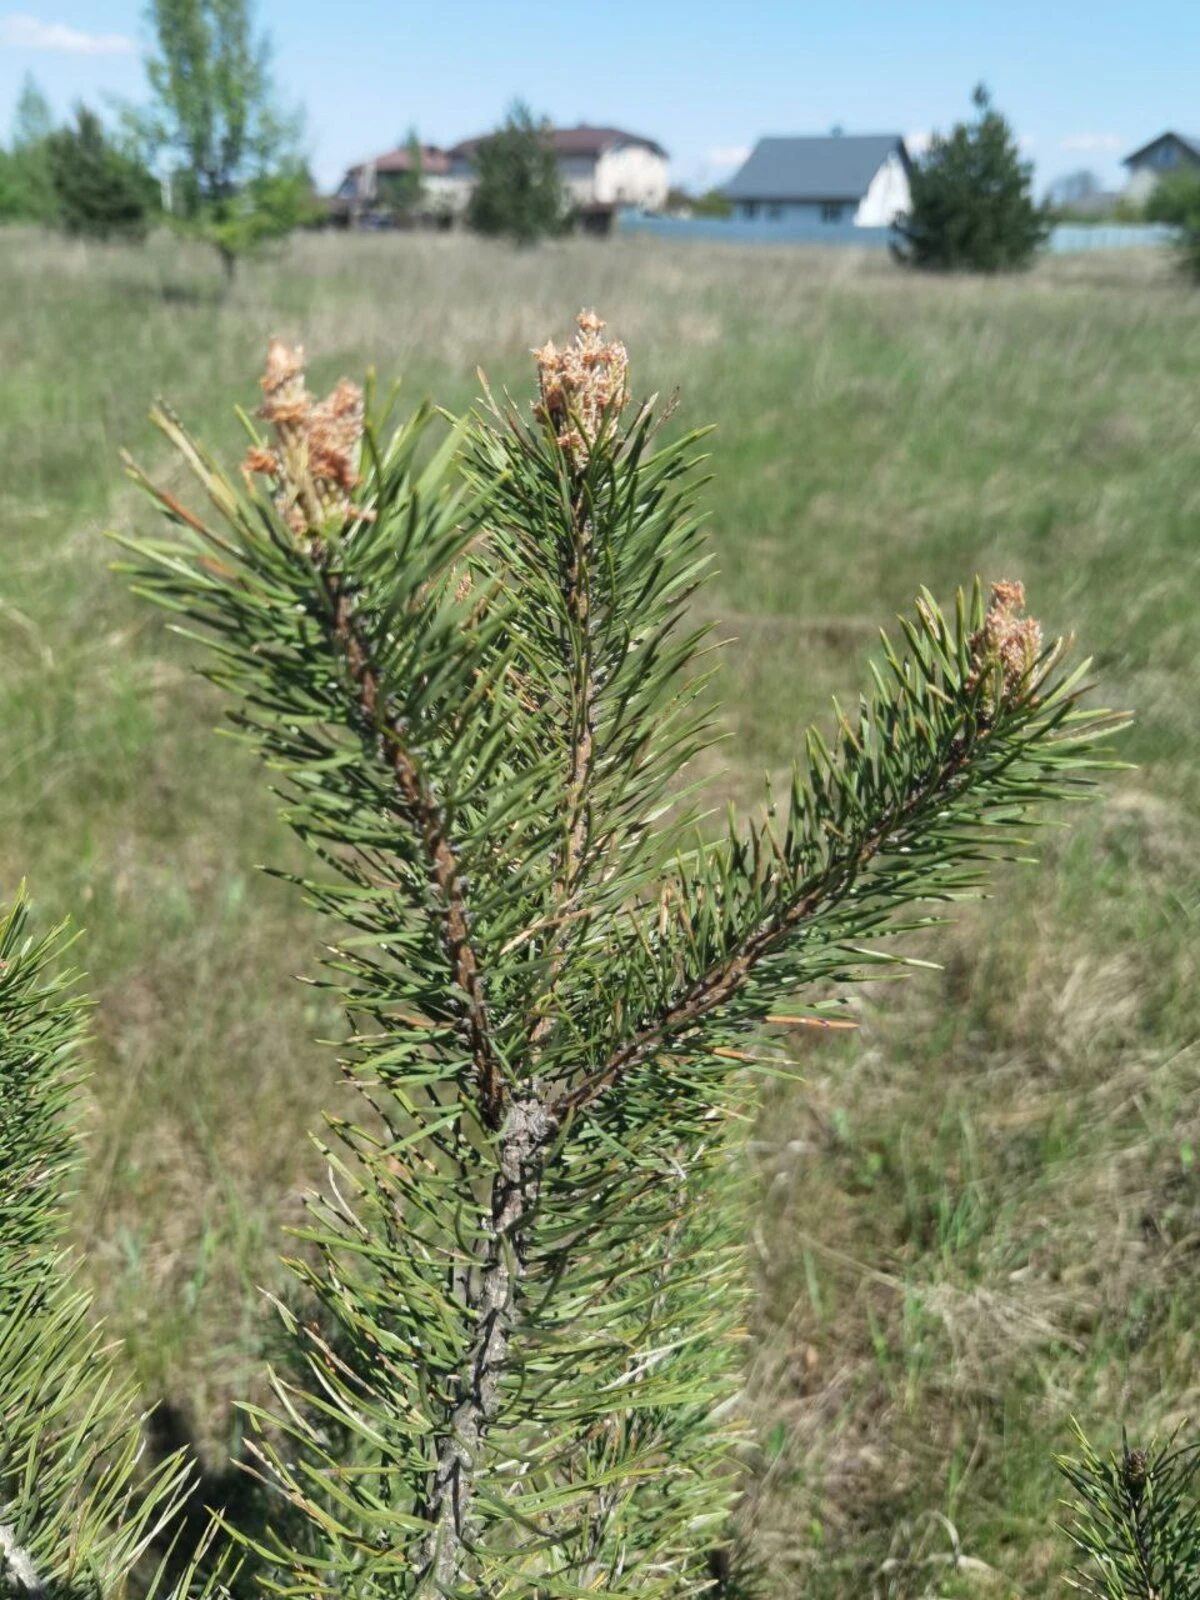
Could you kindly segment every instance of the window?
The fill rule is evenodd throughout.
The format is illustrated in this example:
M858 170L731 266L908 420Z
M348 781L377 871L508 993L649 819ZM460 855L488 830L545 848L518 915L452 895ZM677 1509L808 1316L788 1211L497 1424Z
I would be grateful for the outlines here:
M758 209L758 203L755 201L742 202L742 216L744 220L753 220L757 217Z
M766 215L769 220L776 221L780 220L784 214L784 209L782 205L778 204L771 204L766 209Z
M841 204L825 202L821 207L821 222L826 223L837 223L842 221L844 208Z

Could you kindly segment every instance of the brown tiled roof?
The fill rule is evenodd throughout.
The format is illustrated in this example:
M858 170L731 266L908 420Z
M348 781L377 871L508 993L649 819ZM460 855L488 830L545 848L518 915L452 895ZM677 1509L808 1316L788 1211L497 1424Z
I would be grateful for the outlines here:
M377 173L403 173L410 169L411 155L408 147L400 147L372 159L357 164L349 169L349 174L358 174L371 164ZM421 170L427 174L445 174L450 170L450 155L439 147L421 146Z
M585 124L579 124L573 127L547 129L547 138L558 156L588 156L597 157L616 144L631 144L644 147L665 158L667 151L654 140L612 127L597 127ZM483 143L494 135L487 134L460 142L451 150L450 155L469 160Z

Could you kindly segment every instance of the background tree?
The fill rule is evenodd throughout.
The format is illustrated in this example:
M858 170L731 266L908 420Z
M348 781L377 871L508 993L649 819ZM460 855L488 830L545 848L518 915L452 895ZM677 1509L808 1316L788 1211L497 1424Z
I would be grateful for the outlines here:
M711 188L697 195L692 196L678 191L680 197L677 203L680 209L689 211L692 215L701 217L726 218L732 215L732 204L726 195L718 188ZM671 196L668 195L668 209L671 209Z
M896 225L904 243L896 249L900 259L919 268L995 272L1026 266L1047 235L1049 223L1032 198L1032 164L1022 161L1009 123L993 106L988 91L981 84L972 95L978 115L975 121L957 124L949 136L935 135L927 153L913 166L910 210Z
M1080 169L1060 175L1048 186L1044 198L1044 205L1048 213L1057 218L1068 220L1076 217L1082 220L1092 221L1109 214L1116 203L1116 196L1106 193L1097 174L1089 169Z
M9 151L0 153L0 219L49 223L55 218L57 205L48 159L47 143L54 127L50 106L32 75L26 74L15 110Z
M300 118L280 112L275 100L269 70L269 41L253 29L252 0L150 0L149 15L158 51L146 60L149 80L155 99L146 125L156 146L174 154L177 165L172 175L170 208L175 217L215 245L228 277L233 275L238 258L269 238L282 236L305 219L299 201L305 184L297 152Z
M75 124L56 131L46 141L47 160L55 199L56 220L69 233L107 239L114 236L141 238L159 208L160 192L158 181L134 158L117 147L106 134L98 115L82 106L77 109Z
M1147 221L1164 223L1179 229L1180 266L1187 275L1200 283L1200 175L1193 172L1179 172L1165 177L1158 182L1146 201L1144 215Z
M410 219L420 206L424 191L424 161L422 145L415 129L410 129L404 144L408 160L405 170L378 174L378 199L385 208L399 219Z
M503 126L479 145L474 161L477 179L466 216L471 227L484 234L508 237L525 245L564 232L568 224L568 206L559 177L556 156L547 136L549 125L544 119L536 122L527 104L517 100L512 107Z

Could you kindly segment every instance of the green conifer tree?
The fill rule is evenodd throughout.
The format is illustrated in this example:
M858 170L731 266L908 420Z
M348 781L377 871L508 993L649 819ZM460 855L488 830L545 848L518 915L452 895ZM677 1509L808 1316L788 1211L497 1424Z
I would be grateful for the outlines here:
M986 272L1011 270L1027 265L1046 238L1049 222L1032 201L1032 165L1021 160L1011 128L981 84L972 95L979 116L973 122L957 124L948 137L935 134L928 152L916 163L910 177L911 200L908 213L896 223L903 242L896 252L907 264L926 269Z
M48 223L55 221L57 205L48 159L48 142L54 126L50 106L32 74L25 74L14 115L10 150L0 153L0 220Z
M960 600L950 621L926 593L830 742L811 731L788 795L756 821L700 832L683 769L713 738L702 695L709 640L688 616L707 562L694 503L699 437L666 438L652 402L629 410L626 353L585 313L573 344L540 349L534 413L493 401L434 448L428 407L395 427L363 423L362 393L348 381L315 403L298 352L273 342L243 486L228 478L165 409L156 418L208 498L203 515L129 465L173 525L165 540L133 540L135 586L212 643L211 677L235 697L237 725L284 785L287 819L315 853L307 896L346 928L328 968L354 1022L345 1068L364 1098L360 1116L331 1119L329 1195L314 1201L299 1273L321 1311L311 1322L285 1314L303 1370L277 1379L275 1407L253 1413L258 1464L281 1513L248 1553L259 1582L297 1597L680 1597L713 1592L738 1481L733 1450L746 1277L738 1144L755 1115L760 1033L818 1019L838 1004L836 986L903 960L885 942L981 888L990 862L1019 853L1029 812L1088 788L1111 717L1078 706L1084 665L1067 674L1011 583Z
M77 109L75 124L56 131L47 138L47 159L56 202L56 220L67 232L102 239L114 237L142 239L159 203L158 181L140 163L117 148L107 136L98 116L83 105Z
M1147 221L1168 224L1178 230L1179 265L1184 274L1200 284L1200 177L1192 170L1169 175L1159 181L1147 200L1144 214Z
M520 244L530 244L563 232L568 222L568 207L559 178L556 155L547 137L547 123L535 120L528 106L518 100L512 107L503 126L480 143L473 159L477 179L466 214L470 226L482 234L507 237Z

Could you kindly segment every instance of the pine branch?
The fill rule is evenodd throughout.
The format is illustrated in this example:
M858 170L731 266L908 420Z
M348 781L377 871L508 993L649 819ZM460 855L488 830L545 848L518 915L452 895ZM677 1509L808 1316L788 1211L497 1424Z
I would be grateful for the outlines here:
M148 1471L142 1463L142 1418L133 1389L119 1378L113 1351L93 1321L89 1299L72 1286L72 1266L61 1251L69 1183L78 1158L74 1120L81 1080L78 1062L83 1004L62 961L68 942L61 927L40 941L30 936L27 903L20 897L0 918L0 1395L0 1559L14 1585L33 1597L68 1591L91 1597L120 1592L154 1539L175 1523L190 1485L188 1469L179 1454Z
M333 643L343 657L359 698L359 709L365 729L377 737L394 777L397 794L425 849L431 877L440 898L445 927L444 935L451 980L462 996L465 1029L476 1074L479 1103L485 1123L495 1130L503 1119L505 1096L500 1070L492 1052L479 963L471 941L462 877L438 802L408 745L394 713L388 706L349 595L339 574L326 565L322 573L330 605L329 622Z
M1196 1489L1200 1450L1196 1444L1179 1444L1180 1427L1166 1441L1153 1440L1147 1449L1131 1448L1123 1435L1121 1449L1104 1458L1075 1424L1078 1457L1058 1457L1057 1466L1075 1493L1065 1531L1081 1559L1070 1586L1098 1600L1196 1600L1200 1595L1200 1509Z
M327 974L355 1022L345 1064L367 1102L363 1120L330 1119L331 1194L313 1201L297 1272L322 1311L319 1324L284 1317L305 1366L302 1379L277 1379L273 1412L250 1411L259 1469L288 1510L253 1549L267 1583L312 1600L343 1584L364 1595L680 1600L713 1592L710 1558L738 1487L729 1458L744 1300L744 1186L736 1180L739 1130L753 1113L757 1052L738 1041L781 1017L780 997L805 990L805 1010L821 1012L829 986L899 960L880 941L931 922L946 903L983 889L989 864L1024 848L1017 831L1039 806L1071 798L1092 784L1113 719L1078 708L1081 675L1062 673L1011 584L961 600L953 626L924 595L899 651L889 644L853 719L840 713L832 748L813 732L784 816L697 840L683 770L706 742L704 630L688 626L689 604L706 565L692 498L697 436L662 444L653 404L624 419L627 357L586 314L574 345L538 351L539 393L532 418L495 403L427 459L428 409L384 438L345 381L320 402L306 392L299 354L273 344L265 377L267 437L254 431L243 494L165 412L159 419L218 514L213 528L174 497L151 490L179 535L168 543L133 542L139 589L198 628L213 650L210 676L238 700L237 726L282 779L287 819L317 855L307 895L346 927Z

